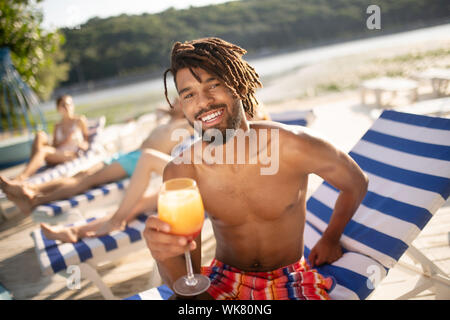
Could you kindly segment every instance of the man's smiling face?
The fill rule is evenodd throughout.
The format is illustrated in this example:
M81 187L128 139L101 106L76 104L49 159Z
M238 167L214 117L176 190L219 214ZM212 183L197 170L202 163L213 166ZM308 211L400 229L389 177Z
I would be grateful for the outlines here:
M192 70L198 77L198 79L194 76L189 68L183 68L178 71L176 75L176 83L181 105L186 118L193 127L195 121L200 121L203 133L209 129L219 129L225 138L225 129L238 129L241 125L244 113L240 100L236 98L220 79L204 70L200 68L192 68Z

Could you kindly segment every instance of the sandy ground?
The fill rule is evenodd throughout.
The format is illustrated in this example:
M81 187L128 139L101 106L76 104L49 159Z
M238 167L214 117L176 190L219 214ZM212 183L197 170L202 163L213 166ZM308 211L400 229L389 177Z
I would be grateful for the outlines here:
M334 82L342 82L357 73L363 73L374 67L367 62L380 57L389 57L410 52L436 48L450 48L450 40L440 43L429 43L411 44L411 47L403 47L356 57L349 56L324 62L293 71L275 79L268 79L264 89L259 92L258 96L269 112L293 109L312 109L316 117L310 128L318 132L344 151L349 151L374 121L370 115L372 108L360 104L359 92L353 89L335 93L329 93L317 96L315 84ZM18 299L100 299L101 297L96 287L86 281L82 281L80 290L70 290L66 288L66 278L59 274L45 277L41 275L31 239L30 232L38 226L31 218L18 215L10 220L0 222L0 282ZM146 248L138 252L134 252L119 261L105 266L99 269L100 275L117 297L124 298L149 288L149 283L154 267L150 253ZM450 273L450 250L448 246L448 230L450 230L450 206L439 211L430 224L433 228L425 233L424 238L419 239L425 248L430 247L439 266ZM214 255L215 238L210 235L204 245L204 263L208 262ZM308 194L312 193L322 181L318 176L311 176ZM424 86L421 90L419 99L429 98L430 87ZM394 271L395 279L388 283L394 283L406 279ZM423 299L433 299L433 295L428 292L423 295ZM432 59L428 59L424 66L435 65ZM18 168L5 172L9 175L14 173ZM384 291L375 298L385 298ZM364 67L366 71L359 69ZM438 247L439 251L433 250Z

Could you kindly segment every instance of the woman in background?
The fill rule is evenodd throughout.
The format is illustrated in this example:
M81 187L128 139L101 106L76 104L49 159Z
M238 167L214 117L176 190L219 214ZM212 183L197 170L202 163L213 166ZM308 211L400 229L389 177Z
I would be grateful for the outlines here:
M46 133L42 131L37 132L35 139L32 146L30 160L21 174L18 175L14 180L23 180L34 174L42 165L47 164L53 166L73 159L78 156L80 151L85 151L89 148L87 122L85 116L77 116L74 112L74 105L71 95L63 95L56 99L57 110L62 116L61 121L54 126L53 139L51 144Z

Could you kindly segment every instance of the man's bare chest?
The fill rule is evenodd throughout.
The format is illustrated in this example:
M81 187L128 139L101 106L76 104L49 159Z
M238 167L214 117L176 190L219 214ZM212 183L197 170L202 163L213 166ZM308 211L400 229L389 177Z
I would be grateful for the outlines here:
M226 168L211 170L201 170L198 174L197 182L204 202L205 208L213 219L217 219L228 225L236 225L243 224L251 220L273 220L277 219L284 213L291 208L297 206L303 191L303 183L298 178L286 176L281 173L277 175L269 176L260 175L258 168L241 167L235 166L232 168Z

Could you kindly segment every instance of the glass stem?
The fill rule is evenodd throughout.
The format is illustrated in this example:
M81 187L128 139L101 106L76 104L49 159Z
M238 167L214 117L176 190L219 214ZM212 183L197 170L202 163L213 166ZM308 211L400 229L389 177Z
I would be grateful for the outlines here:
M188 249L186 252L185 250L185 255L186 265L187 271L186 284L190 286L195 286L197 283L197 281L194 276L191 258L190 252Z

